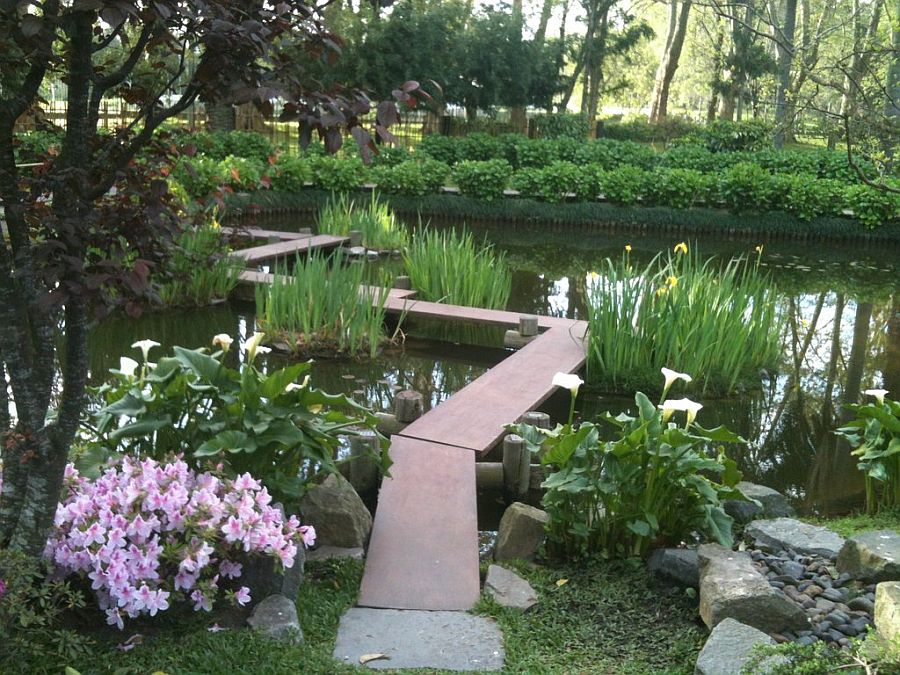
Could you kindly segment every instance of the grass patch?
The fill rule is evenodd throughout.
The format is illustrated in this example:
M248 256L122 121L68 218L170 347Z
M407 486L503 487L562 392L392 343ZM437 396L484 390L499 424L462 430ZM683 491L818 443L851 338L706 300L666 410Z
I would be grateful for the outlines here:
M475 612L496 618L504 632L507 657L504 673L589 674L690 674L707 632L698 622L696 602L679 590L667 589L650 580L642 563L591 561L565 567L540 567L522 563L513 566L528 580L539 594L540 604L524 614L499 607L490 600L481 600ZM170 675L292 675L299 672L318 675L361 673L360 669L344 665L331 658L340 616L355 603L364 564L356 560L309 563L298 601L298 611L306 642L299 646L268 640L243 629L209 633L213 616L192 613L186 622L170 622L129 652L121 652L115 647L133 633L106 630L89 663L72 663L83 674L137 675L162 671ZM431 670L402 670L394 672L417 674L450 672ZM556 586L559 579L569 579L565 585Z
M772 369L777 365L781 351L781 319L777 310L777 294L768 276L760 272L758 266L740 258L731 260L721 266L713 258L702 262L696 251L688 253L685 245L683 251L657 256L643 268L632 264L627 250L620 261L606 260L600 272L594 275L588 289L589 343L587 361L588 382L613 389L643 388L658 389L660 368L666 367L693 375L698 389L704 392L729 393L758 377L759 369Z
M511 275L503 253L494 251L493 245L486 243L480 247L476 245L473 235L465 231L458 233L454 230L439 231L427 228L417 231L404 255L404 262L413 287L423 299L451 304L500 309L505 308L511 289Z
M821 518L807 517L802 519L813 524L829 528L845 538L867 531L886 530L900 531L900 507L891 509L885 509L875 514L860 513L834 518Z
M171 256L164 265L163 272L165 280L159 288L159 296L164 306L203 306L226 299L237 284L239 271L243 268L242 262L231 259L228 255L228 249L217 223L186 229L180 236Z
M390 207L373 192L368 200L364 198L352 199L345 193L331 197L319 211L317 219L319 233L325 233L340 236L348 236L350 232L356 230L361 232L363 245L372 250L401 250L407 245L409 238L408 232L398 220Z
M275 342L284 341L295 354L303 356L346 356L355 357L366 354L373 358L382 344L389 339L385 330L386 302L389 290L383 286L374 291L374 297L359 291L364 282L364 266L359 264L344 265L339 251L330 261L318 252L302 258L298 256L290 275L283 270L276 274L272 284L256 286L256 303L258 319Z

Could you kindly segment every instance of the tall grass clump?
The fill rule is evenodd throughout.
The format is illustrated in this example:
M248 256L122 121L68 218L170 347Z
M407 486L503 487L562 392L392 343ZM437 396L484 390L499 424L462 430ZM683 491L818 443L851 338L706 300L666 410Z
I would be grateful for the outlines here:
M319 212L317 220L319 233L347 236L351 230L361 231L363 245L373 250L399 250L406 246L409 238L408 234L389 206L378 199L374 191L369 201L361 202L353 199L344 194L333 196Z
M731 259L721 267L711 258L702 263L696 252L688 253L686 244L679 244L673 253L658 255L643 268L634 265L627 251L620 262L607 259L600 273L593 274L588 289L589 331L587 374L589 382L617 389L629 386L652 386L661 367L666 367L691 373L703 392L729 393L746 384L763 369L772 369L778 364L781 348L782 320L777 308L777 296L771 280L759 270L758 260L754 263L742 258Z
M477 246L471 233L467 232L458 233L454 230L437 231L429 229L419 229L404 254L404 263L413 287L423 299L461 305L498 309L505 308L511 290L511 275L503 252L496 252L491 244Z
M159 289L159 297L165 306L202 306L226 299L237 283L242 263L229 257L229 251L218 224L214 222L185 230L180 236L176 246L162 270L163 281Z
M360 265L344 265L341 254L336 254L330 261L321 254L314 253L304 258L298 258L290 275L283 270L275 274L272 285L257 286L256 295L257 314L265 330L279 341L286 342L297 355L341 356L346 355L354 358L365 354L374 357L382 343L388 340L384 322L389 289L382 287L370 287L370 293L362 292L364 267Z

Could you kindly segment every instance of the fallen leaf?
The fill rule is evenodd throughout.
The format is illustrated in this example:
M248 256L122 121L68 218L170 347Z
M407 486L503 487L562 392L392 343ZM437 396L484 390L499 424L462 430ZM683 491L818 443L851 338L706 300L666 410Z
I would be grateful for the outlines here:
M387 654L381 653L373 653L360 656L359 660L360 664L364 665L371 661L380 660L389 660L390 658Z
M568 583L569 580L567 578L563 578L556 581L556 587L560 587Z

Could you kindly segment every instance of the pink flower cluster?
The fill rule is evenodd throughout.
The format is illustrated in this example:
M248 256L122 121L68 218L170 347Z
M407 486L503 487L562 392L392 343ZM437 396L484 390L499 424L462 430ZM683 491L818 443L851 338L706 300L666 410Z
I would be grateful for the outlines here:
M154 460L125 459L93 482L81 476L70 464L66 470L67 495L56 511L55 528L45 548L45 556L53 562L62 575L77 574L90 580L109 624L123 628L124 619L166 610L174 599L189 600L196 611L210 611L222 588L241 575L241 564L232 558L239 553L273 556L286 568L293 566L298 544L311 545L316 537L312 527L302 526L294 515L285 521L280 509L273 507L267 490L247 473L232 480L209 473L196 473L180 460L163 465ZM250 599L250 590L245 586L223 592L230 600L244 606Z

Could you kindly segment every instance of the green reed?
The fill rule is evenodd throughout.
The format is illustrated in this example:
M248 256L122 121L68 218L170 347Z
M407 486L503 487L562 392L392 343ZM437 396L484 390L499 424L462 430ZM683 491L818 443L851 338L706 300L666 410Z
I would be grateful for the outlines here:
M317 219L319 233L347 236L350 231L357 230L361 232L363 245L373 250L399 250L405 247L409 239L408 233L387 204L379 200L374 192L368 201L357 201L343 193L337 196L333 195L319 213Z
M416 231L404 255L404 262L413 287L423 299L461 305L498 309L505 308L511 290L511 275L503 252L496 252L491 244L477 246L471 233L452 230L437 231L425 228Z
M213 223L187 229L180 236L171 256L163 266L162 273L165 279L159 289L159 297L165 306L204 306L227 298L237 283L243 264L228 257L228 248L217 224Z
M589 382L616 389L626 386L650 386L656 383L660 368L666 367L692 375L699 390L706 392L731 393L759 375L760 370L775 368L780 358L782 325L775 289L769 277L760 271L758 263L741 258L732 259L720 267L712 258L702 262L697 254L680 252L657 256L643 268L634 266L627 251L620 261L606 260L599 273L592 275L588 290L589 332L587 375Z
M390 339L385 330L386 303L389 291L386 287L370 287L364 285L364 266L360 264L344 265L340 252L328 260L320 253L314 253L304 258L298 256L292 271L278 270L271 285L256 287L257 314L265 330L276 335L290 346L295 353L303 355L347 355L354 357L366 354L374 358L382 343Z

